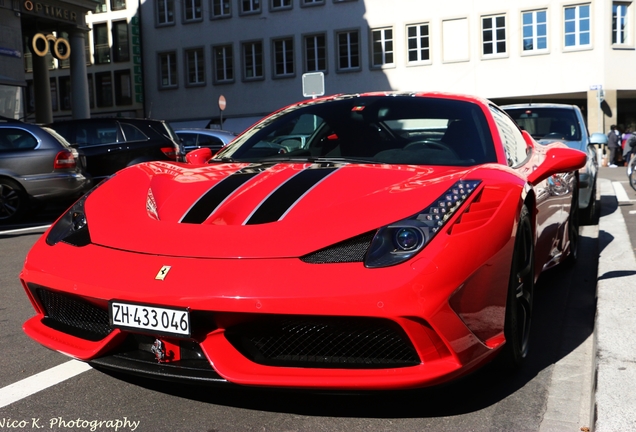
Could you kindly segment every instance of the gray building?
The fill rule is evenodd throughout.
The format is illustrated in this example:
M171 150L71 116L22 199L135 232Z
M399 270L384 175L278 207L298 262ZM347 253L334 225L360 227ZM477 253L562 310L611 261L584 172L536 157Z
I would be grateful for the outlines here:
M489 98L499 103L534 101L564 102L579 105L586 114L590 131L607 130L609 123L636 124L636 107L633 102L636 78L630 71L636 66L634 33L635 7L631 1L592 0L585 1L489 0L456 0L449 2L422 0L148 0L141 4L144 51L146 108L153 116L167 119L178 125L204 126L218 121L220 112L217 102L222 94L227 102L224 128L240 130L255 119L287 104L303 99L302 74L312 72L324 72L326 93L401 90L445 91L470 93ZM606 115L599 109L602 99L606 105Z

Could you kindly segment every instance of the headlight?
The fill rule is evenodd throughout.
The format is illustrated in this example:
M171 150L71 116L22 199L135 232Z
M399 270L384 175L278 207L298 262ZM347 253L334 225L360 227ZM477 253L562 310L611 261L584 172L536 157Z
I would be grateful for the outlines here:
M79 247L88 245L91 241L86 214L84 209L86 200L91 193L97 188L105 183L109 179L105 179L93 188L72 205L54 225L49 232L46 238L46 243L51 246L55 245L61 241Z
M464 180L456 183L432 204L421 212L411 217L384 227L380 228L373 239L365 258L365 266L369 268L387 267L401 263L409 259L421 251L474 191L482 181L476 180Z

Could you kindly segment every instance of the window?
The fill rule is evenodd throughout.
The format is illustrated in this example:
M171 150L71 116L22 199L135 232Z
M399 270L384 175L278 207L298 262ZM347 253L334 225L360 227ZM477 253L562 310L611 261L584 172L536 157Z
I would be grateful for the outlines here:
M67 76L58 78L59 83L60 107L61 110L71 110L71 87L70 76Z
M87 74L88 89L89 99L89 106L91 109L95 107L95 101L93 83L93 75L91 74Z
M288 77L294 75L294 53L293 38L284 38L284 39L273 40L274 60L274 76L279 77Z
M261 79L264 78L263 71L263 55L262 42L247 42L243 44L243 78L247 80Z
M301 6L313 6L322 5L324 4L324 0L301 0Z
M160 66L159 70L160 74L160 79L159 88L173 88L177 86L177 77L176 52L168 52L159 54L159 60Z
M232 45L213 46L214 77L214 83L222 83L233 82L234 78L233 63Z
M530 11L522 13L523 50L524 52L541 51L547 50L547 10L540 10L538 11Z
M107 23L103 23L99 24L94 24L93 27L94 56L94 64L107 64L111 62L111 56L109 43L108 38L108 34Z
M113 90L111 73L108 72L95 73L95 85L97 90L96 95L96 103L97 107L111 107L113 104Z
M114 72L115 78L115 101L116 105L132 105L132 87L131 74L130 70L121 70Z
M239 0L240 8L240 12L241 14L245 14L260 13L261 10L260 5L260 0Z
M202 13L201 0L183 0L183 6L184 20L185 22L198 21L202 20Z
M326 65L326 39L324 34L319 35L313 35L304 37L305 53L305 72L318 72L320 71L325 72L327 68Z
M482 52L484 56L499 54L506 54L506 35L505 16L501 15L499 16L495 16L482 18Z
M0 129L0 152L5 151L28 150L36 148L38 144L38 140L28 131L18 128L12 128L9 127Z
M212 19L221 18L228 18L231 14L231 7L230 0L212 0Z
M124 136L124 140L128 142L133 141L148 141L150 138L139 129L135 126L128 123L121 122L120 126Z
M197 48L195 49L190 49L185 51L186 73L187 85L192 86L201 85L205 85L205 69L204 52L203 48Z
M337 43L338 71L346 71L359 70L360 66L360 56L359 35L358 31L346 31L337 33Z
M126 8L126 0L110 0L110 6L112 11L123 10L127 9Z
M429 28L429 24L420 24L416 25L407 26L407 53L408 63L428 62L430 59L430 49Z
M113 55L113 62L124 62L130 60L129 41L128 24L126 20L120 21L112 21Z
M578 47L590 45L591 41L590 10L590 4L570 7L565 7L564 12L564 41L565 47Z
M174 0L155 0L156 10L156 15L157 25L167 25L174 24Z
M58 110L58 96L57 83L56 78L51 77L50 80L50 86L51 102L53 112Z
M612 44L619 45L628 44L628 17L628 3L615 2L613 3L612 24Z
M393 65L394 61L393 34L393 30L389 27L384 29L380 29L372 30L372 66L376 67L380 67L389 65Z
M97 3L95 11L96 14L103 13L107 12L107 5L106 0L97 0Z
M271 2L271 9L272 11L283 10L291 9L292 7L292 0L270 0Z
M490 109L497 126L504 148L509 166L514 167L518 166L524 162L528 155L528 147L518 126L505 114L493 106L490 106Z

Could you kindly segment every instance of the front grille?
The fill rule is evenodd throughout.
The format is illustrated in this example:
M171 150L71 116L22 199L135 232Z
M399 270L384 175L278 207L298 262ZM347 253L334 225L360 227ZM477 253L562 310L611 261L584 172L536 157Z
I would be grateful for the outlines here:
M48 326L81 338L93 341L101 340L109 334L112 330L109 324L109 319L108 310L100 308L82 299L75 296L52 291L39 287L34 290L45 312L46 318L43 322Z
M274 317L257 320L228 329L225 334L230 343L245 356L256 363L274 366L363 369L368 368L386 368L412 366L419 364L420 360L408 337L398 325L391 321L383 319L354 317L341 318L323 317Z
M335 244L303 256L299 258L304 262L312 264L339 263L356 262L362 262L374 236L377 231L371 231Z

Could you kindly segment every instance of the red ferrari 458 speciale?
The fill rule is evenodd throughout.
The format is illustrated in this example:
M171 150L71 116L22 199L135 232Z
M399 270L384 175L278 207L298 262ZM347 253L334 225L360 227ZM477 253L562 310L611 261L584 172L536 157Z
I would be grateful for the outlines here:
M265 117L213 156L208 148L189 153L186 163L148 162L126 168L97 186L62 215L29 252L20 278L37 314L23 325L27 335L47 347L102 368L164 379L288 388L362 390L425 387L455 379L495 358L508 368L518 367L527 355L535 282L542 270L577 257L577 169L585 165L586 154L558 143L539 145L491 101L469 96L438 93L370 93L333 96L303 101Z

